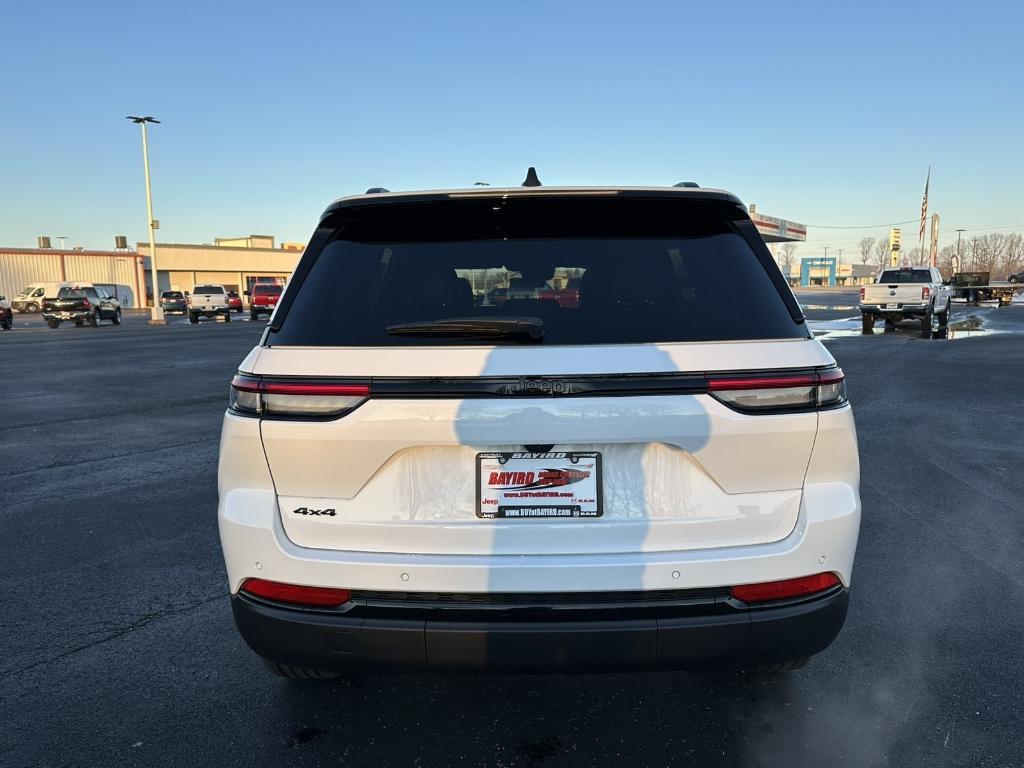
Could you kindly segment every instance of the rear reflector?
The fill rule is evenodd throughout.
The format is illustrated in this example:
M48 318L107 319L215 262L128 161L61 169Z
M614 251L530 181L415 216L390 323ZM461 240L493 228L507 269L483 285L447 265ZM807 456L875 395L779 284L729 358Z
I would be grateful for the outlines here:
M847 402L843 372L838 367L814 373L770 376L714 378L708 380L708 392L721 402L740 411L805 410L841 405Z
M353 410L368 399L370 391L369 384L357 384L304 381L286 381L260 378L251 376L237 375L232 379L230 394L230 408L235 414L269 418L280 417L335 418Z
M297 605L321 607L337 607L349 601L352 593L348 590L342 589L294 585L253 578L249 578L242 584L241 592L265 599Z
M758 603L806 596L831 589L841 583L835 573L821 573L821 574L779 581L737 586L731 587L731 596L746 603Z

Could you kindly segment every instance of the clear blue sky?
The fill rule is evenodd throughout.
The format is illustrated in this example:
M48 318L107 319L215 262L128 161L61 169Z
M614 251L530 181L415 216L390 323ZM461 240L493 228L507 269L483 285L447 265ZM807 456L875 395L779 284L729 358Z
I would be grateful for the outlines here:
M37 234L70 235L70 244L108 248L118 232L135 241L146 238L139 129L122 118L128 114L153 114L164 122L150 131L155 207L164 242L211 242L213 237L261 233L305 242L327 201L374 186L402 189L518 183L532 164L548 184L669 184L685 179L729 189L767 213L821 225L883 224L917 217L926 168L933 165L931 208L942 215L942 229L1024 225L1024 88L1020 80L1024 11L1015 3L522 2L374 2L5 3L0 28L3 71L0 83L0 245L30 245ZM813 230L800 255L820 254L822 246L843 247L848 260L859 237L888 231Z

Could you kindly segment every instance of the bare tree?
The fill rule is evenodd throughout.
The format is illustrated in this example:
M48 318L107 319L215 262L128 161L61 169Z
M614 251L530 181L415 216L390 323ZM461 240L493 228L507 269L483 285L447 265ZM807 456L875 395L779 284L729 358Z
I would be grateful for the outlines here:
M792 273L792 269L795 259L795 255L798 245L794 242L785 242L779 249L780 257L779 262L785 276L789 278Z
M890 254L889 238L878 238L874 246L874 255L877 266L881 269L888 265Z
M952 275L955 270L953 268L953 260L956 254L956 248L955 243L944 247L938 252L937 265L941 272L947 277Z
M868 237L864 237L857 243L860 250L862 264L867 265L871 257L875 241L874 238Z

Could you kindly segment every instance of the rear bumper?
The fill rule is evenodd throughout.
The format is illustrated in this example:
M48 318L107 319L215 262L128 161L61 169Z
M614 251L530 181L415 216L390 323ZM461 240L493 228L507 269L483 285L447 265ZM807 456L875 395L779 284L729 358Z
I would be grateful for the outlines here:
M52 319L62 321L74 321L90 319L95 315L90 311L71 311L49 310L44 310L41 314L44 319Z
M860 308L862 313L877 314L899 314L910 315L925 314L928 308L928 304L907 304L878 305L862 304Z
M712 669L776 663L809 656L824 650L841 630L847 611L848 589L839 587L822 596L752 609L725 597L653 611L648 607L580 611L579 606L546 609L543 620L497 617L494 611L462 611L452 620L434 611L396 610L392 616L376 611L357 617L358 610L343 613L285 608L239 594L231 597L235 623L248 645L259 655L281 663L308 668L341 671L359 669L470 672L537 672L666 669Z

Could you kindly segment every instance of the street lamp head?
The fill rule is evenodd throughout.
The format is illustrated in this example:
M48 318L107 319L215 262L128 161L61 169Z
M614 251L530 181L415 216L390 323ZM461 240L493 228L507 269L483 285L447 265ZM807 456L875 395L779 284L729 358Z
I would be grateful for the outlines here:
M126 118L137 124L146 123L155 123L159 124L161 121L157 120L151 116L126 116Z

